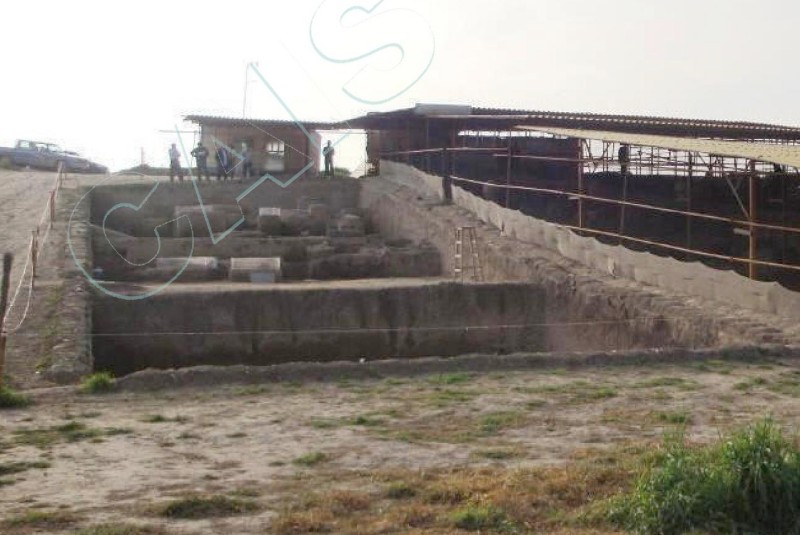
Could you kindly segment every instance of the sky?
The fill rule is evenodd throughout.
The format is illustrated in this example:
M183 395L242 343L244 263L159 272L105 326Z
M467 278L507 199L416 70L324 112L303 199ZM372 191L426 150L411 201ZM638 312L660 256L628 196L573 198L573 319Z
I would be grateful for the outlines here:
M797 104L800 70L794 66L800 3L795 0L448 0L323 0L133 1L42 0L4 3L0 47L0 146L12 145L17 138L54 142L117 170L139 164L142 152L150 165L166 165L169 145L194 126L181 121L185 114L204 114L242 117L337 121L371 112L413 106L417 101L540 110L635 114L764 122L800 126L800 108ZM341 141L338 164L355 169L364 158L362 136L353 134ZM325 138L338 141L343 133L329 133Z

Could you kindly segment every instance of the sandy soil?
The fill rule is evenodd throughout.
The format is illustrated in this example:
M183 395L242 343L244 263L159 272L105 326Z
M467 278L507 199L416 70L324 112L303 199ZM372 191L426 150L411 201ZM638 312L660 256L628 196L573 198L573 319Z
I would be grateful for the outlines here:
M0 411L0 474L10 466L27 467L0 477L0 522L4 533L69 533L104 521L150 527L152 533L269 533L277 515L309 493L347 488L356 473L374 482L386 471L414 472L453 467L499 465L514 469L529 466L566 466L576 452L632 443L657 443L665 430L685 422L693 440L713 441L722 431L769 415L794 430L800 417L800 361L746 363L709 362L694 365L661 365L590 368L574 371L552 369L478 375L465 373L340 383L295 383L98 395L80 394L71 389L39 390L35 395L36 403L28 408ZM160 516L157 508L169 500L195 494L247 496L259 509L245 514L197 520L178 520ZM72 515L60 525L40 526L35 532L13 520L34 511L58 511ZM365 493L377 492L377 483L359 488ZM317 461L303 462L306 454L316 454Z

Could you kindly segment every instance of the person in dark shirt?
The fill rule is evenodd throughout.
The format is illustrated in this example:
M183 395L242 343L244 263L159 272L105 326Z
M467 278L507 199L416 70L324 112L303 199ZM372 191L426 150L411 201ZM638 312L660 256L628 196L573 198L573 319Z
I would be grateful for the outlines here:
M620 163L621 169L621 175L623 176L627 175L628 169L628 165L630 161L630 147L626 144L622 144L619 149L618 154L618 158Z
M333 160L335 151L330 140L328 140L327 145L323 148L325 171L325 176L334 176L335 173Z
M244 142L242 145L242 179L247 179L252 177L253 171L252 151Z
M217 180L219 181L223 179L227 180L230 174L231 162L230 154L225 147L217 147L215 156L217 163Z
M207 161L209 153L208 149L200 141L195 149L192 150L191 155L195 158L197 167L198 180L202 180L203 175L205 174L207 181L210 181L210 177L207 165Z

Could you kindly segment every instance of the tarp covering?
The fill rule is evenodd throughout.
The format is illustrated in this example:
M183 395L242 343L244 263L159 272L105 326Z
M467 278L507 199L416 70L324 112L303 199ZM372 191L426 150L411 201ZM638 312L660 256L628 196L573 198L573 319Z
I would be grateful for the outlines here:
M800 168L800 145L788 145L702 139L607 131L561 128L519 126L518 129L535 131L564 137L622 143L632 145L657 147L665 149L704 153L712 155L743 158Z

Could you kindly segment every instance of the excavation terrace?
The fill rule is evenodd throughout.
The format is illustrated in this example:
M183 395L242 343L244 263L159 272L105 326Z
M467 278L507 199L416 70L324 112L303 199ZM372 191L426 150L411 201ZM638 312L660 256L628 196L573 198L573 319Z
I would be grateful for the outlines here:
M347 125L367 132L368 173L359 179L302 171L306 161L319 162L320 131L345 126L310 122L302 159L286 148L304 145L296 126L278 122L191 116L207 145L281 130L282 146L261 139L271 151L255 165L292 185L273 180L167 182L149 177L115 177L101 184L79 188L82 198L69 213L69 288L63 306L86 311L43 369L47 378L66 383L93 371L108 370L119 376L142 370L242 364L264 366L293 362L354 361L535 353L601 352L619 354L656 349L716 349L765 345L794 346L800 341L797 254L797 130L766 125L486 110L465 107L420 105L412 109L354 118Z

